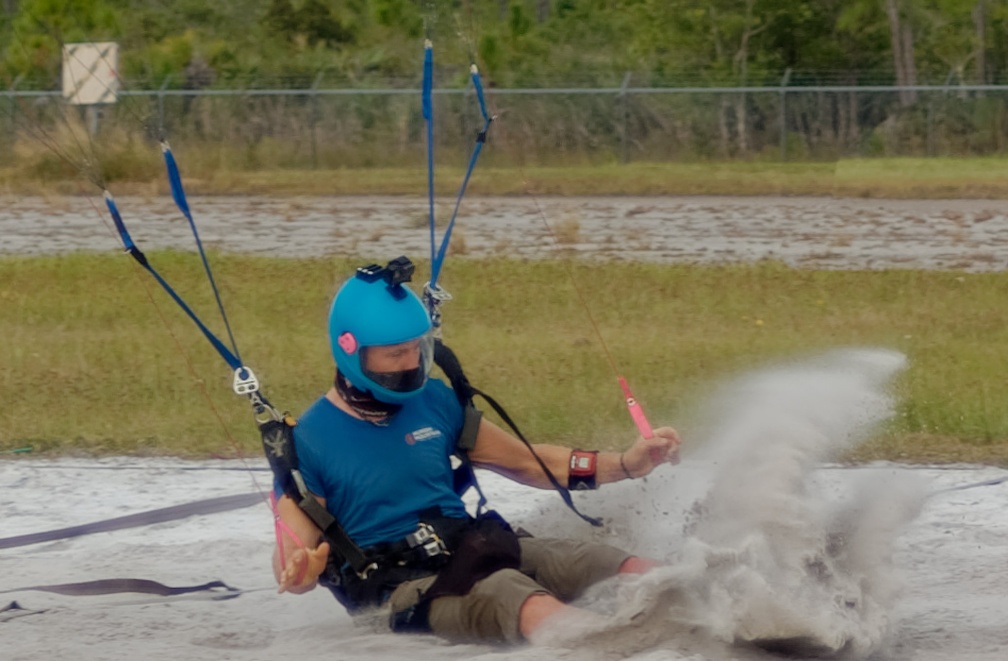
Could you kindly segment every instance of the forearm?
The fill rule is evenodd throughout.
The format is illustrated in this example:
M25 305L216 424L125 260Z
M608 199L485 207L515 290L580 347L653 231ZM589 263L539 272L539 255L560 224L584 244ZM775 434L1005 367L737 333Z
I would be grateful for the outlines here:
M283 495L277 504L277 545L274 549L272 564L275 578L284 591L299 593L307 592L315 587L317 580L317 573L309 571L307 554L317 549L321 541L321 532L289 497Z
M569 447L547 444L533 444L532 448L561 485L568 486L570 477L570 462L573 450ZM552 488L553 486L539 464L527 449L528 459L510 469L491 468L521 483L538 488ZM598 451L596 459L596 472L595 476L596 486L615 482L633 477L629 470L625 471L621 462L622 452Z
M553 486L542 467L544 464L563 487L569 484L572 448L549 444L532 444L532 451L519 440L484 418L481 424L475 446L468 456L476 466L488 469L527 485L542 488L549 488ZM624 452L600 451L595 458L594 486L648 475L657 465L671 460L676 456L680 442L678 435L673 428L660 427L653 430L653 436L647 439L640 438Z

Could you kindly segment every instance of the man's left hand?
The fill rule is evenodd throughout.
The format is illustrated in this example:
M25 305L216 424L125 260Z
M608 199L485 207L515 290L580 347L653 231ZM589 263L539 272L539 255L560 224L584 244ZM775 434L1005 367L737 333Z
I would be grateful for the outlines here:
M664 463L678 464L679 460L679 451L681 440L676 430L670 427L661 427L653 429L653 436L649 438L639 437L632 447L623 454L623 461L627 471L635 478L646 476L658 466Z

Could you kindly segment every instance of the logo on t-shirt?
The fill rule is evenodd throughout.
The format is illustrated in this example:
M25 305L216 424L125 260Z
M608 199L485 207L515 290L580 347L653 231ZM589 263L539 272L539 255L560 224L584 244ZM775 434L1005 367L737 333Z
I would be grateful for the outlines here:
M437 438L441 436L441 432L433 427L428 426L413 431L406 434L405 440L408 445L413 445L417 443Z

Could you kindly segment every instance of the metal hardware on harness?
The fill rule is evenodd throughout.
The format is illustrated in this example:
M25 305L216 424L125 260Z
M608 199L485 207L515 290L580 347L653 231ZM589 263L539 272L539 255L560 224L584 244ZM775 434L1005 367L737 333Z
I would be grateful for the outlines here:
M424 285L423 292L423 298L428 308L432 323L435 329L439 329L441 324L441 316L440 307L444 302L452 300L453 296L447 291L438 285L431 286L430 281Z
M433 527L429 524L421 522L417 530L406 537L406 541L410 549L420 548L427 558L432 558L441 555L450 555L446 545Z
M259 391L254 391L248 394L249 400L253 408L254 419L260 426L266 422L271 421L282 421L290 415L286 413L282 414L274 408L260 396ZM293 427L293 422L289 424Z
M423 291L424 297L429 299L439 304L453 299L453 296L449 292L438 285L433 285L433 288L429 282L424 285Z
M378 564L376 562L372 562L372 563L359 572L354 572L363 580L367 580L372 572L378 568Z
M259 382L252 370L247 367L243 366L235 370L234 375L233 388L235 393L241 395L247 395L257 392L259 388Z

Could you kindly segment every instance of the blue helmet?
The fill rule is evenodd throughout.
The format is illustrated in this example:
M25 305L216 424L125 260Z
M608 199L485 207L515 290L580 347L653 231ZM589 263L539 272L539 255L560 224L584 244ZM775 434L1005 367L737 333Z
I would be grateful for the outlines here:
M356 275L341 287L334 298L329 315L329 332L332 352L340 372L359 390L369 391L374 398L385 403L399 404L419 392L424 386L432 363L433 342L429 332L432 326L427 310L417 295L404 286L413 273L413 263L401 256L384 267L374 265L358 268ZM421 360L416 368L393 372L377 372L367 369L367 351L371 347L401 344L418 340Z

